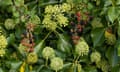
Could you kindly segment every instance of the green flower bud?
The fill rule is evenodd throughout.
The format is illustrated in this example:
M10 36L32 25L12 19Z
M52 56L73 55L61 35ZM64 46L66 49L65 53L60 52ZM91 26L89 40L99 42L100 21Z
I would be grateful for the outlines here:
M0 41L1 41L0 45L0 49L2 49L6 48L6 47L8 43L7 44L7 39L4 37L6 36L0 35Z
M5 53L5 49L0 49L0 57L3 57Z
M67 16L66 18L63 14L59 14L55 16L58 18L56 18L58 22L61 27L64 27L68 25L68 21Z
M96 64L98 68L99 68L104 72L109 72L110 67L107 61L106 60L102 60L96 63Z
M63 60L61 58L57 57L56 57L52 59L50 65L51 69L55 70L56 71L57 71L63 68Z
M53 48L49 47L45 47L42 52L43 59L44 57L46 59L55 57L55 53Z
M57 27L57 23L52 20L51 19L51 15L47 14L47 16L46 14L42 23L44 27L50 30L54 31Z
M110 36L106 37L106 43L110 45L114 45L116 43L116 39L115 35L111 34Z
M99 52L95 51L94 53L93 51L90 57L92 62L99 62L101 59L101 54Z
M87 55L89 51L89 47L87 43L85 41L79 40L79 41L75 47L75 53L79 55L80 56Z
M15 24L13 19L6 19L4 25L6 29L11 30L9 29L14 29L15 28Z
M62 11L62 12L66 12L71 10L71 8L70 4L64 3L63 3L61 7Z
M28 64L33 64L37 62L38 61L38 57L36 53L32 52L33 53L29 53L27 57L27 60Z
M26 52L27 47L22 45L23 44L19 44L18 50L19 50L21 54L25 54Z

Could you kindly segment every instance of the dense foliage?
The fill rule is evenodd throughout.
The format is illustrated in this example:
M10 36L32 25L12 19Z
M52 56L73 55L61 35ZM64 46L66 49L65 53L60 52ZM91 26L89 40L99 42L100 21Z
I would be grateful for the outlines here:
M120 0L0 0L0 72L120 72Z

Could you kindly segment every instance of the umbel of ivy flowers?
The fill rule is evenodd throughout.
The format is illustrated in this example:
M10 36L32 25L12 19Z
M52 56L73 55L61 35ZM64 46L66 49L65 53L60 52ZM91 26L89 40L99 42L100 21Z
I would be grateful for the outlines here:
M36 53L32 52L28 54L27 59L27 63L29 64L33 64L37 62L38 61L38 57Z
M51 59L51 58L55 57L55 53L53 48L49 47L45 47L42 52L42 54L43 58L47 59Z
M63 68L63 60L62 59L58 57L53 57L55 58L51 59L51 61L50 65L51 69L55 70L56 72L61 69Z
M89 46L88 45L82 37L81 37L77 44L76 43L75 49L75 53L79 56L87 55L89 51Z
M65 3L61 4L63 5L49 5L45 7L45 15L42 23L44 27L50 30L54 30L53 31L58 27L64 27L68 25L68 21L67 17L65 17L64 13L70 11L71 10L71 6L69 4Z
M0 56L3 56L5 53L5 49L7 45L7 40L4 35L0 35Z
M93 51L90 57L92 62L96 62L96 63L100 61L101 59L101 54L99 52L95 51L94 53Z

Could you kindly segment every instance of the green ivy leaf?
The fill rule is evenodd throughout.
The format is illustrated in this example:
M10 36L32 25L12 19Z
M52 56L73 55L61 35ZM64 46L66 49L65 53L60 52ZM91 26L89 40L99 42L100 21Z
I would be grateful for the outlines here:
M37 54L42 51L43 46L44 42L44 40L41 41L36 45L34 49L35 53L37 53Z
M2 68L0 68L0 72L4 72Z
M106 52L106 57L107 57L109 62L112 66L113 67L117 65L118 63L118 62L117 49L112 47L109 47L107 51Z
M67 53L65 52L70 53L70 50L72 46L71 47L70 41L69 43L67 39L63 34L59 34L59 40L58 38L57 48L61 51Z
M118 46L118 56L120 56L120 43Z
M20 66L22 63L21 61L17 62L11 62L11 67L10 71L17 71Z
M118 31L117 31L119 38L120 36L120 20L119 22Z
M71 63L67 63L65 64L64 64L63 68L66 68L71 66L73 64Z
M85 67L85 72L98 72L96 68L97 67L92 66L88 66L90 67Z
M114 67L113 67L111 71L112 72L119 72L120 70L119 65L118 65Z
M116 7L112 7L108 8L108 16L109 20L113 23L115 20L116 19L117 19L119 15Z
M117 0L116 3L118 5L120 5L120 0Z
M8 44L10 44L14 43L15 39L15 38L14 34L10 34L10 35L7 39Z
M105 29L103 28L95 28L97 29L93 29L91 33L92 41L93 41L93 45L94 47L98 46L102 46L101 45L104 41L104 35Z

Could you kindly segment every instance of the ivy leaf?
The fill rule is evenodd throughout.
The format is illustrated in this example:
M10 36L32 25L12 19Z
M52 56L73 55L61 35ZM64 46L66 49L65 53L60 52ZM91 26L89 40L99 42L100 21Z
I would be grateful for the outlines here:
M39 45L36 45L34 49L35 53L37 53L38 55L39 51L41 53L40 51L42 50L44 42L44 40L41 41L37 44Z
M93 41L93 45L94 47L98 46L102 46L101 45L104 41L104 35L105 29L103 28L95 28L97 29L93 29L91 33L92 41Z
M72 46L71 47L70 41L69 43L67 39L63 34L59 34L59 40L58 38L57 48L61 51L67 53L65 52L70 53L70 50Z
M0 72L4 72L2 68L0 68Z
M110 7L108 10L108 16L109 20L113 23L115 20L115 18L116 20L119 15L116 7Z
M12 44L15 40L15 38L14 34L10 34L10 35L7 39L8 44Z
M117 0L116 3L118 5L120 5L120 0Z
M120 20L119 22L118 31L117 31L119 38L120 36Z
M11 62L11 67L10 71L17 71L20 66L22 63L21 61L17 62Z
M90 67L85 67L85 72L98 72L96 68L97 67L92 66L88 66Z
M106 52L106 57L107 57L109 62L112 66L113 67L117 65L118 63L118 62L117 49L112 47L109 47L107 51Z
M118 56L120 56L120 43L118 46Z
M119 65L116 66L111 69L111 72L119 72L120 70Z

